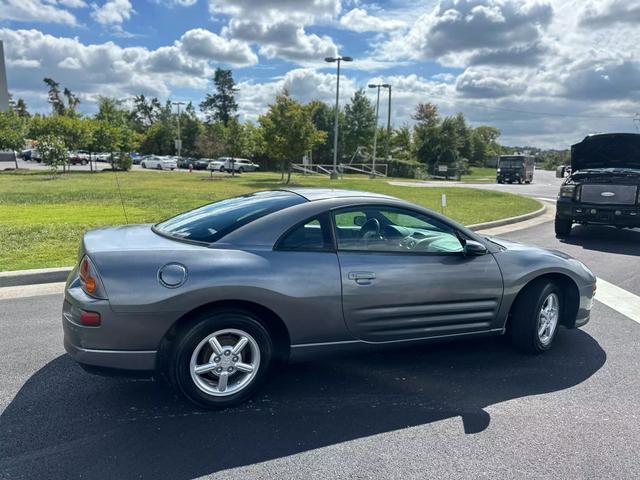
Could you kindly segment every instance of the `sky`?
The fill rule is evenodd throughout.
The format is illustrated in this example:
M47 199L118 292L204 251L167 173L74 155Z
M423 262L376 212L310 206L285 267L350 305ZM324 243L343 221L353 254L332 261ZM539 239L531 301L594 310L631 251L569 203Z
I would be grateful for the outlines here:
M165 99L199 102L212 87L211 78L216 67L231 68L238 86L239 112L243 120L256 121L283 88L300 101L320 100L335 103L336 65L323 61L326 56L351 55L355 61L343 64L340 79L340 101L343 106L357 89L372 83L392 84L392 125L412 125L412 114L418 102L435 102L443 116L463 112L472 125L489 124L502 129L502 144L564 149L590 133L616 131L636 132L640 125L640 0L392 0L373 2L347 0L0 0L0 40L4 41L9 88L14 98L23 98L32 112L49 112L43 78L50 77L80 96L82 112L93 113L99 95L129 99L140 93ZM387 115L387 93L381 93L380 124L384 125ZM366 89L374 102L376 89Z

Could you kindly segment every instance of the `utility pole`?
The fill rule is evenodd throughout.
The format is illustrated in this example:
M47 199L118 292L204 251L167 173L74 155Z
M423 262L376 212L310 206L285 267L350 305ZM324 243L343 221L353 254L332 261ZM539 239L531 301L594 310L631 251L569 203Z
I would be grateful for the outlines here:
M3 42L4 41L0 40L0 112L9 110L9 96L5 65L4 56Z
M381 84L369 84L368 87L371 88L377 88L377 96L375 112L375 119L374 138L373 151L372 170L369 176L371 178L375 178L376 174L375 171L375 167L377 147L378 120L379 108L380 92Z
M392 88L390 84L383 84L381 88L388 88L388 98L387 133L385 145L385 157L386 161L390 161L390 145L391 131L390 127L391 109L391 90Z
M334 140L333 163L333 169L330 175L330 179L338 179L337 162L338 139L339 127L339 92L340 70L341 61L349 62L353 61L353 58L348 56L337 57L326 57L325 61L330 63L337 62L337 72L335 116L334 125Z
M176 105L178 108L177 124L178 126L178 138L175 143L176 148L178 157L181 157L182 144L181 143L181 137L180 116L181 112L180 111L180 107L186 103L184 102L172 102L172 105Z

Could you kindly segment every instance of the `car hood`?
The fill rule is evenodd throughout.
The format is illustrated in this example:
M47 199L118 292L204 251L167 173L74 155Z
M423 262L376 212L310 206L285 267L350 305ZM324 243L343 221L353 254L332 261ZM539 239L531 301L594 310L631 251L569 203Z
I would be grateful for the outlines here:
M501 246L510 251L521 251L535 254L536 253L540 255L548 255L567 260L575 260L571 256L561 251L522 244L517 242L511 241L501 237L486 237L491 241Z
M640 169L640 134L622 133L614 133L610 134L592 135L587 137L581 142L574 144L571 148L571 166L573 172L586 169L607 168L621 168Z

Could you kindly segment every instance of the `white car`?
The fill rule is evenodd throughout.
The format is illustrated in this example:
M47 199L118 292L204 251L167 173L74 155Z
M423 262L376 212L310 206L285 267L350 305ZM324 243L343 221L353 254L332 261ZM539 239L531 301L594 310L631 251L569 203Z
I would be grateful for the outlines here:
M155 156L150 156L152 157L145 158L140 164L142 168L156 169L161 170L167 170L165 169L173 170L177 168L177 163L174 158Z
M221 157L216 160L209 163L208 169L222 172L234 170L239 173L250 172L256 171L259 167L259 165L247 159L227 157Z

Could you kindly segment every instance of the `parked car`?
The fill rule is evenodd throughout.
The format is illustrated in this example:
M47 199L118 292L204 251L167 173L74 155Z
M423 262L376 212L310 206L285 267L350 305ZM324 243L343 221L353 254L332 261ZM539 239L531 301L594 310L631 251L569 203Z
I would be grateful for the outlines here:
M194 162L194 169L199 170L206 170L212 160L208 158L201 158Z
M70 165L87 165L90 161L91 156L89 151L83 150L79 150L74 152L69 152L68 159Z
M175 159L166 157L155 156L151 156L141 161L141 167L144 168L163 170L173 170L177 168L177 163Z
M198 160L198 159L190 157L180 157L177 162L178 168L181 168L188 169L190 165L193 168L195 168L195 164Z
M63 311L64 344L67 352L86 369L96 373L118 369L165 376L187 397L203 407L228 407L248 399L267 378L269 367L276 360L299 359L348 348L382 345L412 345L416 342L503 334L508 331L516 348L535 355L550 349L560 325L572 329L588 323L597 280L587 266L563 253L482 236L435 212L401 200L379 194L343 190L302 188L259 192L212 203L153 225L133 225L96 229L85 234L80 245L79 262L67 279ZM563 339L569 348L571 335Z
M96 161L105 162L110 162L112 157L110 152L100 152L95 155L95 159Z
M629 227L640 227L640 200L638 196L640 189L640 134L626 133L609 133L586 136L584 140L571 146L571 167L570 174L561 185L557 203L555 222L555 233L558 238L567 238L570 234L574 223L616 226L620 228ZM563 172L557 171L557 177Z
M211 170L223 172L227 171L228 172L234 170L239 173L250 172L254 172L260 167L250 160L241 158L221 157L211 163L208 169Z

